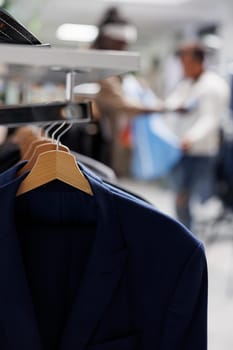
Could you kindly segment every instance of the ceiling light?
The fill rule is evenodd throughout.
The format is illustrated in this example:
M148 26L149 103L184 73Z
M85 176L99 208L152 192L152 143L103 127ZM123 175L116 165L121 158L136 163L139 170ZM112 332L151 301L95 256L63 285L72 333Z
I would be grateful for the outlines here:
M90 25L85 25L75 24L65 23L58 27L57 31L56 32L56 37L61 40L71 41L84 42L91 42L95 40L98 34L98 29L96 26Z

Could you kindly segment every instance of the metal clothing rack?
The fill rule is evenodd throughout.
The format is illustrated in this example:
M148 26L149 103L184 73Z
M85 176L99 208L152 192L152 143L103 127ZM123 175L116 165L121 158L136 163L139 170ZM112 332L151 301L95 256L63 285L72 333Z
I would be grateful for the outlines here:
M39 104L4 106L0 106L0 125L7 125L14 126L31 123L40 124L58 121L62 122L83 123L91 120L91 102L75 103L73 90L75 85L91 82L96 82L111 76L119 75L131 71L138 71L140 63L139 56L137 53L100 50L84 50L65 48L53 48L45 46L36 46L18 45L0 44L0 63L2 67L2 76L6 75L10 75L12 70L17 69L19 75L48 76L51 74L55 75L62 72L66 83L66 100L44 104Z
M68 102L53 102L48 104L38 104L20 105L8 106L0 107L0 125L6 125L10 127L15 127L26 124L35 124L42 125L43 123L47 124L50 122L61 122L84 123L88 122L92 120L91 106L91 102L76 103Z

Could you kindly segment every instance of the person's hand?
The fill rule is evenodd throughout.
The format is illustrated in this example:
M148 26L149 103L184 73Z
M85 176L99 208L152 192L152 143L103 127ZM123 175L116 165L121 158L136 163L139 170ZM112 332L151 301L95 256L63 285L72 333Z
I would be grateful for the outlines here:
M152 114L155 113L164 113L165 111L164 107L160 106L155 106L157 107L151 107L145 108L145 113L151 114L152 112Z
M181 143L181 147L184 153L188 152L191 148L192 147L192 143L190 139L186 138L182 140Z
M182 106L178 107L178 108L173 111L180 114L187 114L189 112L188 109Z

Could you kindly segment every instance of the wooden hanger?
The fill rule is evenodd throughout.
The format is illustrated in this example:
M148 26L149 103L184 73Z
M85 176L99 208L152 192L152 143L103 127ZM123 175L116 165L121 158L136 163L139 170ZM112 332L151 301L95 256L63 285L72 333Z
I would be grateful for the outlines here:
M12 140L13 142L18 144L20 149L21 156L23 155L33 141L38 140L38 136L31 128L27 127L19 127L16 131L12 137Z
M27 147L21 149L21 160L29 160L32 156L34 152L36 147L43 144L49 143L53 142L52 141L48 136L47 132L42 129L41 128L40 134L36 133L36 138L30 142L30 140L29 139L30 144L27 144ZM49 123L50 127L48 129L50 130L53 126L52 124L52 127Z
M50 123L48 128L44 131L41 130L40 134L37 133L37 138L31 142L24 154L21 154L21 160L28 160L28 162L24 167L20 169L17 175L19 176L23 174L25 172L31 170L31 169L34 165L39 154L47 151L54 150L58 147L56 146L55 141L55 134L62 128L61 124L54 132L53 131L52 138L49 138L49 133L57 124L57 122L53 123ZM61 147L59 146L60 149L65 151L69 151L68 147L63 146ZM43 145L45 147L39 147ZM48 147L45 146L48 145Z
M37 147L41 145L47 144L51 144L53 142L49 139L44 138L40 138L35 140L34 140L29 146L25 153L21 155L21 160L30 160L32 157Z
M25 141L24 140L20 146L21 154L23 154L27 151L29 147L32 142L38 139L38 136L36 135L33 135L29 136Z
M50 182L57 179L92 196L93 194L91 187L88 181L83 174L77 164L74 156L70 153L58 150L53 150L55 151L50 151L40 154L34 166L29 174L22 182L18 190L17 195L18 196Z
M50 151L55 150L57 150L57 145L48 140L47 140L45 144L42 140L43 143L36 146L32 155L26 164L19 170L18 174L19 176L26 172L31 170L35 164L37 159L38 158L40 154ZM60 151L69 152L70 152L69 148L63 145L60 145L58 146Z
M88 181L81 171L78 165L74 156L70 153L59 150L58 144L59 144L61 136L73 125L71 123L59 136L57 140L56 150L50 150L39 154L39 155L35 163L27 177L24 179L18 189L17 196L30 191L34 189L50 182L57 179L90 195L94 195L90 185Z

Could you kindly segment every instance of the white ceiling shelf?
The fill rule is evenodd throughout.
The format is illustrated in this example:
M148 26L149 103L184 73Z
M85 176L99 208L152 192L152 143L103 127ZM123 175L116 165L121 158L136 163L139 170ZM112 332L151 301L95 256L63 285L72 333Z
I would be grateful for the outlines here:
M112 76L121 74L132 71L138 71L140 67L140 58L138 53L118 51L96 50L89 49L85 50L65 48L52 48L44 46L11 45L3 44L0 47L0 63L12 66L22 66L23 70L27 69L31 72L34 68L37 71L55 70L62 71L77 71L77 79L80 83L100 80Z

